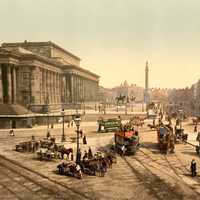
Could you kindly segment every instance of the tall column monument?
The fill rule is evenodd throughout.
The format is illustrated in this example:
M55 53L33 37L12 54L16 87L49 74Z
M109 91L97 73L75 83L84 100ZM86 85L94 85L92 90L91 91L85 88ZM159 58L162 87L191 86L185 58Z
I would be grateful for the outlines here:
M145 84L144 99L144 103L146 103L148 105L150 102L149 87L149 72L148 61L146 62L145 73Z

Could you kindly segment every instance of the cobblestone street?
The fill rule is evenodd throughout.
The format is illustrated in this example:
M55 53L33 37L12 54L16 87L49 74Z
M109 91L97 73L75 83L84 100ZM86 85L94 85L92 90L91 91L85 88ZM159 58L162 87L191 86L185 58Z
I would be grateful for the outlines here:
M182 144L176 144L176 154L164 155L160 154L157 148L156 132L148 130L146 126L140 130L141 140L141 147L135 156L117 157L117 163L113 165L112 169L108 170L104 177L92 176L85 175L81 180L71 177L61 176L55 173L56 167L60 162L60 160L48 161L38 161L35 154L27 153L20 153L12 150L19 141L24 141L30 139L30 130L27 135L26 130L16 132L16 136L14 138L2 133L1 144L0 150L3 156L14 161L14 164L0 156L0 190L2 195L2 199L81 199L134 199L163 199L168 200L186 199L198 199L200 191L200 178L198 177L191 179L190 174L189 167L191 159L196 156L195 151L191 146ZM87 135L88 145L84 146L80 140L82 150L86 149L90 146L95 151L113 142L113 133L103 133L99 134L95 133L97 127L95 123L86 124L82 127ZM76 144L69 139L74 136L75 128L68 128L68 139L65 145L76 149ZM35 132L36 138L42 138L46 130ZM194 143L195 134L189 133L189 141ZM187 131L191 132L192 126L187 123L185 126ZM60 128L53 130L55 135L60 132ZM58 142L61 135L57 135ZM199 167L200 162L197 160Z

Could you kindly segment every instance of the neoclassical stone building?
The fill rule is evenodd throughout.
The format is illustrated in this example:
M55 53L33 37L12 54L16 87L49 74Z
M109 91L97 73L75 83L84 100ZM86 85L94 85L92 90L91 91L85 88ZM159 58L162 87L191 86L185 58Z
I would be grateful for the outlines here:
M0 104L8 105L11 104L18 104L34 112L44 112L46 104L47 106L48 104L51 110L57 110L61 109L61 106L65 106L79 104L85 102L94 102L98 101L98 92L99 76L81 67L80 66L80 58L76 56L52 42L28 42L26 41L22 43L3 43L0 48Z

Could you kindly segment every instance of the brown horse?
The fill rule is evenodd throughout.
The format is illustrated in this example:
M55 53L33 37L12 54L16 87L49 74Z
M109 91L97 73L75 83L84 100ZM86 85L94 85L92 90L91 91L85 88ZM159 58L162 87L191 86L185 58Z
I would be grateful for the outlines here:
M68 149L64 147L61 148L57 151L61 153L61 158L64 159L64 155L66 154L68 159L69 159L69 154L72 153L73 153L73 149L72 148L68 148Z

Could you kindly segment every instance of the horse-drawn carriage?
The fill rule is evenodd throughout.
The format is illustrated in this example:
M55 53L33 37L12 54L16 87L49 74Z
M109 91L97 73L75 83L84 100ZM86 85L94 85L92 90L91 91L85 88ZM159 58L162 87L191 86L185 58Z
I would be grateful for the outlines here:
M40 160L51 160L55 158L59 158L59 157L56 153L51 150L47 148L41 148L37 151L37 155Z
M189 135L184 133L184 129L179 125L176 125L175 128L175 143L177 143L186 142L188 137L188 136Z
M107 171L108 168L111 168L113 163L116 163L116 158L113 154L109 154L109 153L104 155L103 156L101 152L99 152L92 157L93 158L87 159L87 158L82 160L76 164L77 163L71 162L63 162L57 166L58 170L58 173L62 175L70 176L78 178L82 178L82 173L93 176L104 176Z
M83 178L82 177L82 172L80 166L73 162L63 162L57 166L58 170L58 172L60 175L64 175L78 178L79 179Z
M38 149L40 145L39 141L27 141L25 142L21 142L15 146L15 150L19 152L24 152L22 153L26 152L30 152L34 153L37 149L38 151Z
M46 138L41 141L40 142L40 147L37 151L37 155L40 160L45 160L60 159L64 159L64 155L66 154L67 156L67 158L69 158L69 154L74 152L72 148L65 148L63 144L57 143L56 143L54 138L46 139Z
M107 171L108 168L111 168L113 163L116 163L116 157L112 154L108 154L102 155L101 151L100 153L99 151L93 158L89 159L85 159L80 162L80 164L82 171L86 174L91 175L104 176Z
M158 129L157 132L157 136L159 148L161 153L165 153L165 154L169 152L169 150L172 154L174 151L174 137L173 130L172 128L165 125L161 124Z
M139 144L139 138L138 133L139 132L130 130L131 131L121 131L115 132L115 148L118 153L123 154L129 155L131 154L135 154L138 148Z

